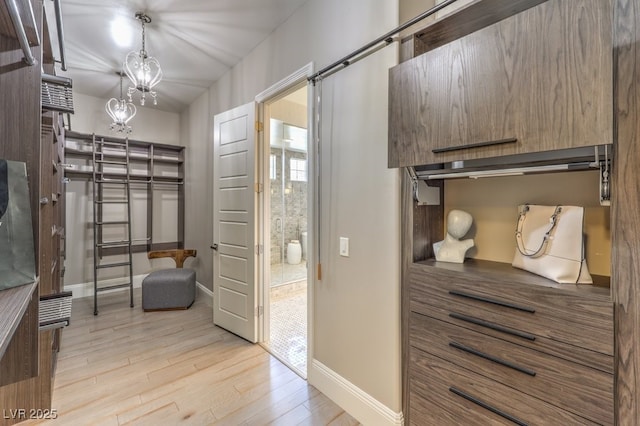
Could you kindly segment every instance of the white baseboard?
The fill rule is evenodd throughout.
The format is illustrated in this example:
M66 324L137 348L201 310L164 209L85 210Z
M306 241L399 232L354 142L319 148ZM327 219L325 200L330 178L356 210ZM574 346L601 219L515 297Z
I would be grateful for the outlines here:
M308 373L308 380L309 384L315 387L323 393L361 423L365 425L404 425L404 418L402 412L398 413L392 410L320 362L314 359L311 363Z
M65 291L71 291L74 299L93 296L93 281L90 282L68 285L63 286ZM114 279L104 280L99 281L99 286L107 286L122 283L123 279L121 278ZM142 274L140 275L133 276L133 288L140 288L142 281L148 274ZM118 288L120 289L106 290L103 292L105 293L121 291L126 291L128 288Z
M73 298L79 298L93 296L93 282L89 282L85 283L66 285L64 288L65 291L71 291L73 295ZM211 306L213 306L213 292L202 284L196 281L197 289L203 293L206 298L206 303ZM133 288L140 288L143 280L148 274L141 274L133 277ZM98 284L104 286L121 283L122 279L112 279L110 280L102 280ZM120 291L126 291L126 288L119 288L121 289L106 290L104 293Z
M196 285L197 289L203 293L205 297L206 302L208 306L213 307L213 292L202 284L197 281L196 280Z

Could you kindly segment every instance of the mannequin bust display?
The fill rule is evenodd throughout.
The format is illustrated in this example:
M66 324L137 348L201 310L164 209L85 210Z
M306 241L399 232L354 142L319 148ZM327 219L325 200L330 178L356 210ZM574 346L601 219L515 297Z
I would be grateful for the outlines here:
M474 239L459 240L470 230L473 220L472 216L467 212L460 210L451 210L447 217L447 233L444 240L438 242L433 245L434 250L437 261L456 263L463 263L467 250L474 246Z

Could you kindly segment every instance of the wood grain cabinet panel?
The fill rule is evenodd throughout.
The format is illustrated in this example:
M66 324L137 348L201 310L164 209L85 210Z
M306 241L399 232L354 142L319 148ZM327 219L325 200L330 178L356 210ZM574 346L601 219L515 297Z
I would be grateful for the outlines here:
M598 424L585 418L562 409L552 404L531 396L466 369L460 368L454 364L418 349L413 349L410 358L412 375L411 384L411 405L417 409L413 413L420 413L412 417L412 424L421 425L476 425L501 424L513 426L513 421L491 411L487 408L454 392L452 388L488 406L529 425L593 425Z
M410 265L411 310L429 314L431 307L445 306L449 311L481 319L510 328L611 356L613 344L613 306L607 289L590 286L561 285L501 263L468 259L463 265L444 265L433 260ZM481 300L485 299L514 306L506 306ZM452 267L461 271L451 271Z
M389 72L389 120L388 163L390 167L419 165L612 143L613 107L611 0L551 0L398 65ZM469 148L475 144L498 141L515 138L516 142Z
M442 238L445 206L417 207L411 200L410 181L406 179L403 188L403 257L402 284L403 398L406 423L419 425L554 424L637 424L629 420L636 411L633 380L621 380L632 357L621 356L633 327L616 326L617 339L614 346L614 298L628 280L619 280L612 256L612 278L595 277L596 285L562 285L511 267L511 264L469 259L462 264L435 262L430 244ZM632 66L633 52L637 53L637 0L548 0L484 28L428 46L428 51L391 69L389 80L389 167L430 165L614 143L617 156L621 136L613 128L630 116L628 129L637 130L636 113L630 112L627 93L619 81ZM474 10L491 15L481 0L476 0ZM622 193L632 186L633 176L617 187ZM624 203L612 196L612 207ZM629 312L617 305L615 314ZM631 136L624 146L635 146ZM633 167L615 168L630 173ZM620 108L614 109L614 93ZM426 47L430 40L420 39Z
M430 316L436 319L485 334L542 352L548 355L561 358L568 361L577 363L613 375L613 356L573 345L569 343L552 339L543 335L531 333L527 327L516 328L517 324L507 321L504 316L491 309L483 309L475 307L461 306L452 306L443 301L439 305L435 299L432 305L413 303L411 309L414 312ZM573 328L575 332L582 334L585 330ZM610 337L605 340L612 341Z
M503 424L505 419L474 402L473 397L498 409L528 424L613 424L613 309L608 287L561 285L502 263L469 259L463 264L442 263L430 260L409 264L404 285L408 292L407 349L409 353L408 380L409 422L428 418L439 424ZM472 397L468 399L448 390L452 386ZM493 388L505 390L496 398Z
M50 43L46 33L47 26L41 1L19 0L18 5L21 10L33 10L33 19L23 19L28 34L40 34L41 43L37 45L32 44L31 51L37 60L35 66L27 66L23 60L23 53L15 36L6 32L0 38L0 85L2 92L0 99L0 132L3 142L0 146L0 158L25 162L29 181L32 220L38 283L23 322L28 329L14 337L28 334L34 343L4 355L11 358L3 365L13 373L26 369L29 364L33 365L31 374L22 376L30 378L0 387L0 408L6 410L4 417L0 417L0 425L14 424L24 418L9 416L9 410L39 410L51 408L53 377L56 361L57 341L61 331L39 331L39 297L61 291L61 273L63 266L60 250L61 240L64 230L64 200L62 194L62 162L60 141L63 136L59 113L42 110L41 94L42 74L55 72ZM7 26L6 14L0 10L0 27ZM34 22L37 28L31 28L30 22Z
M524 347L414 313L411 320L410 337L413 346L457 365L556 406L562 409L587 418L601 424L613 424L613 376L609 374L537 352Z

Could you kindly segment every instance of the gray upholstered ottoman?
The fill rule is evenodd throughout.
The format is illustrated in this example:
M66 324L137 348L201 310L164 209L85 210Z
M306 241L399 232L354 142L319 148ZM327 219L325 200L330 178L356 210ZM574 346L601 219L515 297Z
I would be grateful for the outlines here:
M195 299L195 271L191 269L176 268L154 271L144 278L142 284L142 306L144 311L165 310L188 309L193 303Z

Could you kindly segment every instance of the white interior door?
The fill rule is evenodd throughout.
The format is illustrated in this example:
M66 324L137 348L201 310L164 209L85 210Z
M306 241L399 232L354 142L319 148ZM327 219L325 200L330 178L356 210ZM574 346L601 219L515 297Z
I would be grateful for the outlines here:
M214 116L213 231L214 254L213 277L214 296L213 313L214 324L226 329L254 343L257 341L257 293L256 216L255 168L256 134L255 127L256 103L250 103Z

